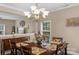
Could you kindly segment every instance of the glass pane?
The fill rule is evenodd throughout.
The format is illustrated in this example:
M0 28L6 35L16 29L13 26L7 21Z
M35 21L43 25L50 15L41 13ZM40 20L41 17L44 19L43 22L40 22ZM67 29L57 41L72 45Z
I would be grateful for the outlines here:
M43 22L43 30L48 30L46 31L50 30L50 23L48 22Z
M0 30L3 30L3 26L0 26Z
M50 32L43 32L44 35L48 36L48 40L50 37Z
M3 34L2 30L1 32L0 30L0 35Z

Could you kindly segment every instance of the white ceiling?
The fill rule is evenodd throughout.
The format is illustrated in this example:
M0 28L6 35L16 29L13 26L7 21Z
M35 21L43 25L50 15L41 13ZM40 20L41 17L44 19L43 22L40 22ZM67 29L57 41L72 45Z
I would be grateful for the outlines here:
M38 7L41 8L46 8L46 9L51 11L56 10L60 8L67 7L67 6L76 5L73 3L38 3ZM27 11L30 10L30 6L35 5L34 3L4 3L4 4L18 9L23 11Z
M21 14L21 15L24 15L24 14L22 14L24 11L30 11L30 6L35 5L34 3L0 3L0 6L3 5L7 7L7 9L10 9L14 11L14 13L15 13L19 15ZM74 4L74 3L38 3L38 6L39 8L46 8L46 10L49 10L49 11L54 11L65 8L65 7L74 6L74 5L79 5L79 4L76 3ZM16 11L14 11L15 9ZM7 11L8 13L9 11ZM6 11L6 8L5 11ZM0 8L1 9L1 8ZM2 10L3 11L3 10ZM18 11L18 12L17 12ZM12 13L13 13L13 12Z

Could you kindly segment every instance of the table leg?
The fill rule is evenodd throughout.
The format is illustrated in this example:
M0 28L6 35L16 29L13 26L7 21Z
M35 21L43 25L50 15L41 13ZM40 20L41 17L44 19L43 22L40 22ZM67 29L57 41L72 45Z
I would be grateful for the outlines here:
M65 55L67 55L67 47L66 45L65 51Z

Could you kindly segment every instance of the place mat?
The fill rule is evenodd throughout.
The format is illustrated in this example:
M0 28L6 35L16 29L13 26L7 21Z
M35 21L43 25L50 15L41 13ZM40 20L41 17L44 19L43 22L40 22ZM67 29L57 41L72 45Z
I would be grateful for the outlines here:
M24 43L33 43L30 41L24 41Z
M53 44L57 44L58 45L62 43L60 42L50 42Z
M53 44L50 45L46 48L49 50L55 51L57 47L57 45Z
M47 51L47 50L42 48L36 47L32 47L32 54L39 55Z
M27 46L28 44L21 42L20 43L16 43L16 47Z

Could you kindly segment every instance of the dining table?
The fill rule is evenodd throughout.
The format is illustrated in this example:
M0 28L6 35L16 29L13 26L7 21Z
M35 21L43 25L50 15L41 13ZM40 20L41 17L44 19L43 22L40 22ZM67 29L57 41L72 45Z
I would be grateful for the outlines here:
M47 47L43 47L31 41L26 41L22 42L16 43L16 48L21 48L21 46L30 48L31 50L31 55L49 55L54 52L55 55L57 51L57 45L59 44L55 45L57 44L51 44L53 43L49 44L48 45ZM65 50L67 50L66 48ZM16 51L16 53L17 53L17 52ZM67 53L66 52L66 54L67 54Z
M47 48L42 47L39 45L30 41L26 41L22 42L16 43L16 47L19 48L21 48L21 46L31 48L32 55L44 55L42 54L46 55L44 54L48 55L49 50L52 51L56 51L56 48L55 50L54 46L51 45Z

